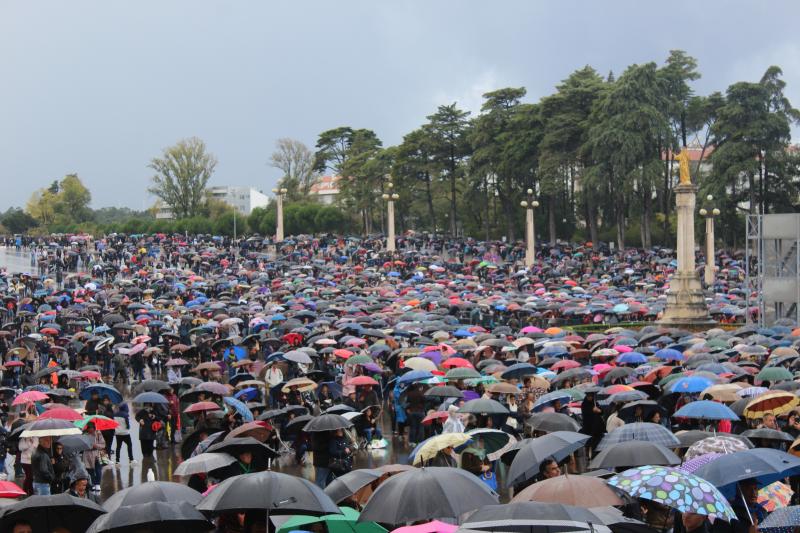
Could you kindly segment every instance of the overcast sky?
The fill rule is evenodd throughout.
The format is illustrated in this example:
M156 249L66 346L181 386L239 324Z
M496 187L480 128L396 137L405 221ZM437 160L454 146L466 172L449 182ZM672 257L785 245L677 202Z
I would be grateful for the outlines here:
M800 2L793 0L763 2L723 0L651 2L639 0L607 1L324 0L253 1L167 0L108 1L0 0L0 210L23 205L33 191L68 173L76 172L93 193L93 207L124 206L141 209L153 203L146 190L152 174L146 163L175 141L192 135L202 138L220 161L210 183L249 186L268 191L280 176L267 162L278 137L294 137L313 147L319 131L344 125L374 129L386 145L396 144L440 104L455 102L471 111L479 110L482 93L506 86L526 86L530 102L552 92L555 84L588 63L605 75L610 69L618 74L631 63L663 62L670 49L683 49L698 59L703 78L694 85L699 94L723 89L736 80L756 81L770 64L782 66L792 102L800 107L800 41L796 27L800 14Z

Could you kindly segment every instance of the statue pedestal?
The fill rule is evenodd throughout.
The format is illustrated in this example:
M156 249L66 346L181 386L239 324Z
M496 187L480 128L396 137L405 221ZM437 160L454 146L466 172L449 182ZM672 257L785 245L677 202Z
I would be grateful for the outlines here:
M675 188L678 226L677 231L677 256L678 265L677 270L670 280L670 287L667 293L667 304L660 324L667 327L679 327L683 328L702 327L707 327L715 323L709 316L707 307L699 276L695 269L694 209L697 187L691 184L681 183Z

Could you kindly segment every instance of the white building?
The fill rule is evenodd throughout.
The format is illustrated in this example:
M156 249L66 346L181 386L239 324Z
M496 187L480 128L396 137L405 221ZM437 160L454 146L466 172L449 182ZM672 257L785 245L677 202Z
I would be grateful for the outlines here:
M230 205L240 213L248 216L255 207L266 207L269 202L269 197L261 192L253 188L247 187L216 186L208 188L208 193L210 197L220 200Z

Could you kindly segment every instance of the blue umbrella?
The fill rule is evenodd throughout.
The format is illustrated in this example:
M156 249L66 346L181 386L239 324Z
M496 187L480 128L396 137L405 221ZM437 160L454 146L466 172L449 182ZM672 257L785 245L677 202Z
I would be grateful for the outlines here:
M147 403L156 404L168 404L169 402L164 396L158 393L154 392L143 392L134 397L132 401L134 403L139 403L143 404Z
M634 351L621 354L616 359L617 363L630 364L642 364L647 362L647 358L644 354L637 352Z
M86 400L90 399L93 392L97 392L101 399L108 397L114 405L123 402L123 396L117 389L112 386L104 384L94 384L87 387L80 392L79 399Z
M800 459L780 450L765 448L756 448L723 455L698 469L695 474L716 486L728 499L732 500L737 497L737 484L742 480L755 479L760 487L768 485L783 478L800 474Z
M713 381L707 378L700 376L689 376L679 378L673 381L669 386L670 391L674 393L699 393L715 384Z
M239 391L235 395L234 393L234 398L241 400L248 401L252 401L258 397L258 389L254 387L249 387Z
M517 363L509 367L502 373L501 377L504 379L521 379L525 376L531 375L535 375L538 373L538 369L534 366L528 363Z
M429 371L417 371L415 370L404 374L398 378L398 383L403 384L407 384L432 378L433 374Z
M224 397L223 400L225 404L231 407L242 417L245 422L250 422L255 420L251 412L244 403L239 400L232 397Z
M559 401L563 404L566 404L572 401L572 396L568 393L562 390L551 392L541 396L533 405L533 411L539 411L545 407L550 406L557 401Z
M691 402L685 405L674 414L673 417L713 420L739 420L739 417L728 407L721 403L705 400Z

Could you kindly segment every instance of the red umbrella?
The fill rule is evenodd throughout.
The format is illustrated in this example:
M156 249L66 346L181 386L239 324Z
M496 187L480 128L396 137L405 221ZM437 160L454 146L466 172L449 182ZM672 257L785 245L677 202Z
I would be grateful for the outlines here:
M357 376L349 381L349 384L355 386L378 385L378 382L372 378L368 376Z
M353 352L349 350L343 349L336 349L338 350L334 350L333 354L338 357L345 359L350 358L353 354Z
M221 410L220 406L213 402L207 401L201 401L203 402L198 402L188 407L184 411L184 413L194 413L210 411Z
M430 414L425 417L422 422L423 424L427 425L431 424L435 419L444 420L449 416L448 412L444 411L437 411Z
M21 361L12 360L7 362L2 365L6 367L6 368L17 367L21 367L25 365L26 364Z
M14 483L10 481L0 481L0 498L17 498L21 496L25 496L26 494L24 490Z
M59 335L59 331L54 328L47 327L40 330L40 333L47 335L55 336Z
M115 429L119 426L119 423L112 419L101 415L92 415L80 421L75 425L81 428L85 428L88 424L92 423L98 431L103 431Z
M70 421L74 422L83 419L83 416L75 410L71 408L63 406L64 407L58 407L47 410L38 417L41 419L57 419Z
M582 366L580 363L574 360L565 359L558 362L551 366L551 370L565 370Z
M101 379L101 375L100 372L90 370L80 371L81 376L86 379Z
M23 393L16 397L12 403L12 406L20 405L40 401L49 400L47 394L34 390L23 392Z
M463 367L470 368L474 368L472 364L467 360L463 358L457 357L450 357L442 363L442 367L446 368Z

